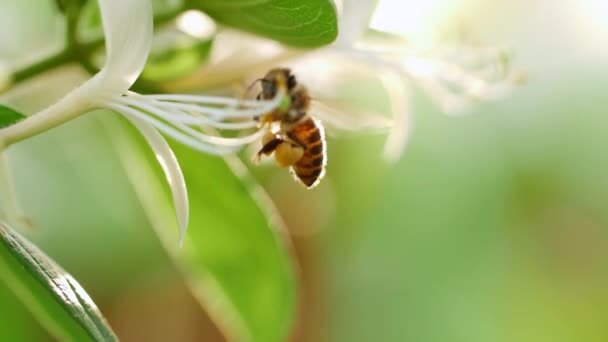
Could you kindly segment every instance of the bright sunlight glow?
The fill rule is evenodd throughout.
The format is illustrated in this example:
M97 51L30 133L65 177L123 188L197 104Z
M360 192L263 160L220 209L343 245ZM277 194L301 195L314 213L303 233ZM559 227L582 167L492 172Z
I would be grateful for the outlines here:
M392 0L380 0L371 21L371 28L382 31L402 35L413 42L419 45L427 45L432 44L439 30L439 26L452 16L456 14L456 10L467 0L434 0L414 1Z
M216 27L215 23L212 19L202 12L195 10L189 10L180 15L177 19L176 24L179 29L183 32L197 38L201 39L210 38L215 31Z
M591 24L600 29L605 33L608 33L608 0L578 0L577 3L581 10L586 20Z

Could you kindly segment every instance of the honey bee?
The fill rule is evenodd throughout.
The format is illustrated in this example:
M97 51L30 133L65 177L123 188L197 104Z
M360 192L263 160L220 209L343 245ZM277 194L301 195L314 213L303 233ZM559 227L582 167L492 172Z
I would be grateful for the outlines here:
M290 101L288 106L280 107L258 119L263 124L269 124L278 123L279 129L275 132L268 132L262 140L262 147L256 155L256 161L263 155L270 156L274 153L277 164L281 167L289 167L297 179L309 189L317 185L325 173L326 158L324 129L320 122L309 115L311 99L307 88L297 82L290 69L284 68L271 69L261 80L262 90L256 98L267 100L273 98L281 88L289 97Z

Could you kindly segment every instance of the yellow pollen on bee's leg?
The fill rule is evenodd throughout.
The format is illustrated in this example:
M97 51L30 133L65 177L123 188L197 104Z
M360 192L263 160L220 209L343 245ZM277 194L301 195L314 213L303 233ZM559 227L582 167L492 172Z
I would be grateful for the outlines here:
M253 164L258 164L260 161L262 154L269 156L275 151L273 150L268 152L264 151L264 147L269 143L274 140L277 139L277 135L271 131L267 131L262 138L262 149L255 154L252 159Z
M278 167L288 167L294 164L301 159L304 153L304 149L299 146L286 142L280 144L275 151L275 157Z

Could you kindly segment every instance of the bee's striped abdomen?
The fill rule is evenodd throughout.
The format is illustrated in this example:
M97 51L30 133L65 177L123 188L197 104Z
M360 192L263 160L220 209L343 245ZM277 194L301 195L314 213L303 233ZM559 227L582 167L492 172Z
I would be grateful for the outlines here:
M288 135L297 143L303 143L306 147L303 156L292 166L292 170L299 180L309 188L315 186L324 174L324 170L326 161L325 150L325 139L322 125L311 118L307 118L291 130Z

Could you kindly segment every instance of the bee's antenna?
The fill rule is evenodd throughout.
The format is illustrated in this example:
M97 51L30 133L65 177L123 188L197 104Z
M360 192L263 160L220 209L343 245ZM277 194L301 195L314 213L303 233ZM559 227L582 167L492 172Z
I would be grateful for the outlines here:
M265 79L263 78L259 78L255 80L246 88L245 95L247 95L253 88L257 83L262 81Z

